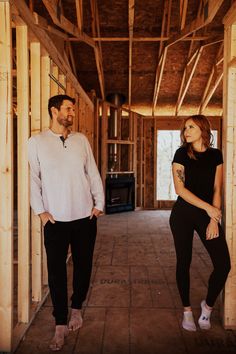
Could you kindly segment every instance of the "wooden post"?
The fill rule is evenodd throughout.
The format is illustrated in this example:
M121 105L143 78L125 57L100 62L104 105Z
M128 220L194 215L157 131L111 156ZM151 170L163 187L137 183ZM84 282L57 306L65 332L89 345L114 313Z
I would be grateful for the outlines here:
M30 248L29 229L29 182L28 159L27 141L29 137L29 71L28 48L28 32L26 24L21 26L16 26L16 46L17 68L17 131L18 153L18 321L26 324L29 320L29 304L30 294L29 283L30 275L29 252Z
M44 53L42 57L41 58L41 130L44 130L49 128L50 124L50 117L48 111L48 101L50 97L50 76L49 78L50 70L50 59L47 53ZM45 248L43 248L43 285L47 285L48 283L47 263L46 256Z
M40 124L41 102L41 97L40 93L41 87L41 57L40 42L32 42L30 45L31 73L31 136L40 132ZM42 298L42 244L41 225L40 218L34 214L33 210L31 213L31 234L32 236L31 241L32 267L32 301L40 301Z
M48 112L48 100L50 97L50 76L49 78L50 70L50 59L48 55L49 54L44 54L41 58L41 118L42 116L41 123L41 129L44 130L48 128L49 128L50 122L50 118Z
M10 352L12 345L13 321L13 132L12 125L13 121L12 110L12 53L11 30L11 23L10 6L8 1L0 2L0 94L0 183L0 273L1 290L0 297L0 352Z
M102 106L102 117L101 134L102 132L101 139L101 175L103 183L104 190L105 190L106 176L108 162L107 151L107 122L107 104L104 102Z
M59 91L59 87L57 82L53 80L54 77L57 81L59 78L59 71L58 66L52 63L51 75L52 73L53 77L53 79L52 77L50 82L51 92L51 96L57 95Z
M66 88L66 78L64 74L59 74L59 81L61 84L65 89L63 89L60 85L59 87L58 94L65 94Z
M133 113L133 139L134 143L133 148L133 168L135 180L135 209L137 205L137 133L138 117L137 113Z
M223 107L224 111L223 118L223 136L224 166L224 202L225 216L224 214L225 228L227 241L231 257L231 270L225 288L225 293L224 314L223 319L225 328L236 329L236 284L235 280L236 276L236 64L231 62L236 55L236 7L234 3L224 19L225 30L224 43L224 84Z

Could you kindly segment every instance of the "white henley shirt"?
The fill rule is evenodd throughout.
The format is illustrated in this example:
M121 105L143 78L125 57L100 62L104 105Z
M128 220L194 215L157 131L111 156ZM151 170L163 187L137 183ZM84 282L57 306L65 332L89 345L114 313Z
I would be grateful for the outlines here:
M28 140L28 149L30 169L30 204L36 215L44 212L48 212L53 216L56 221L72 221L90 216L93 207L103 211L104 205L104 193L101 178L96 165L90 145L85 135L75 132L70 133L64 143L60 138L62 134L55 134L50 129L33 136Z

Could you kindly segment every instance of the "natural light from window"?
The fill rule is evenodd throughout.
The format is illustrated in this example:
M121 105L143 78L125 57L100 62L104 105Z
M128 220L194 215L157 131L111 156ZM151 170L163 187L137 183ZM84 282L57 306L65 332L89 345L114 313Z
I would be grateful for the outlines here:
M157 182L156 180L157 186L157 191L156 200L176 200L177 196L174 189L174 184L173 184L171 167L172 165L172 160L175 152L180 145L180 134L179 130L159 130L157 134ZM214 147L218 146L217 145L217 130L212 131L214 138Z

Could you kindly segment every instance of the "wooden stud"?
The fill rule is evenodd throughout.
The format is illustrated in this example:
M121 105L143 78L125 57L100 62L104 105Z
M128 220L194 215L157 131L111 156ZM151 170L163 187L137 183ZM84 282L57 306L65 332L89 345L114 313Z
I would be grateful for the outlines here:
M49 128L50 122L50 117L48 113L48 101L50 97L50 76L49 78L51 64L50 63L50 59L48 55L44 54L41 58L41 118L41 129L44 130Z
M134 14L135 0L129 0L129 42L129 66L128 85L128 100L129 110L131 105L131 101L132 95L131 97L132 91L132 57L133 39L133 34L134 18Z
M0 82L0 172L0 248L1 252L0 263L0 281L2 285L0 300L0 312L1 316L0 327L0 352L11 352L12 343L13 321L13 133L12 124L13 120L12 111L12 53L11 30L11 23L10 6L8 1L0 2Z
M59 81L62 86L59 86L59 88L58 93L61 94L65 94L66 88L66 78L64 74L60 73L59 76Z
M224 52L224 68L223 107L224 111L223 128L223 150L226 157L224 164L224 220L226 237L231 257L231 270L226 283L224 295L224 310L223 319L225 328L230 329L236 329L236 287L235 283L236 271L236 122L235 118L236 106L236 64L232 65L232 60L236 55L236 48L235 44L236 38L236 8L234 3L233 10L231 8L224 21L225 25ZM230 62L232 66L228 66Z
M107 140L108 128L107 115L108 107L107 103L103 102L102 107L102 115L101 134L101 175L104 188L105 191L106 175L108 163L107 148Z
M30 47L31 73L31 136L40 132L41 108L41 94L40 96L41 88L41 57L40 42L31 42ZM42 297L42 246L41 223L40 218L34 214L33 210L31 213L31 234L32 236L31 241L32 267L32 300L37 302L41 301Z
M53 96L58 94L59 88L59 87L56 81L59 79L59 71L58 66L52 63L51 64L52 68L51 69L51 74L53 77L50 82L50 95ZM53 79L54 78L55 78L55 82Z
M25 323L29 322L30 289L30 272L29 255L30 245L29 222L30 213L29 206L29 181L28 158L28 150L27 141L29 137L29 71L28 38L28 29L26 25L24 26L16 26L16 43L17 65L17 131L18 153L18 321Z

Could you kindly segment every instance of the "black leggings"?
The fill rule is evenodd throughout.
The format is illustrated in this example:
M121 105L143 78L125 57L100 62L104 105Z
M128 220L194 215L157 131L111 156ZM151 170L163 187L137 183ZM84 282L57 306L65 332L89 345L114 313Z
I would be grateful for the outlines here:
M89 217L69 222L60 222L58 221L54 224L48 221L44 228L44 242L47 254L48 276L49 285L53 306L53 316L55 317L56 325L66 325L67 323L68 308L67 285L67 271L66 262L69 245L71 245L71 249L73 264L73 293L71 297L71 307L77 309L81 309L83 301L85 300L89 286L92 268L93 253L94 249L97 228L95 215L91 220Z
M219 225L219 237L210 240L206 240L206 230L210 220L210 218L204 210L197 208L182 200L177 200L172 210L170 217L170 225L174 240L177 260L176 275L177 284L182 302L184 307L190 306L189 289L190 291L190 274L189 274L192 256L192 247L194 231L197 232L211 259L214 269L210 276L208 283L208 290L206 298L207 305L213 307L217 297L223 288L229 272L230 270L230 259L227 245L224 233L220 224Z

